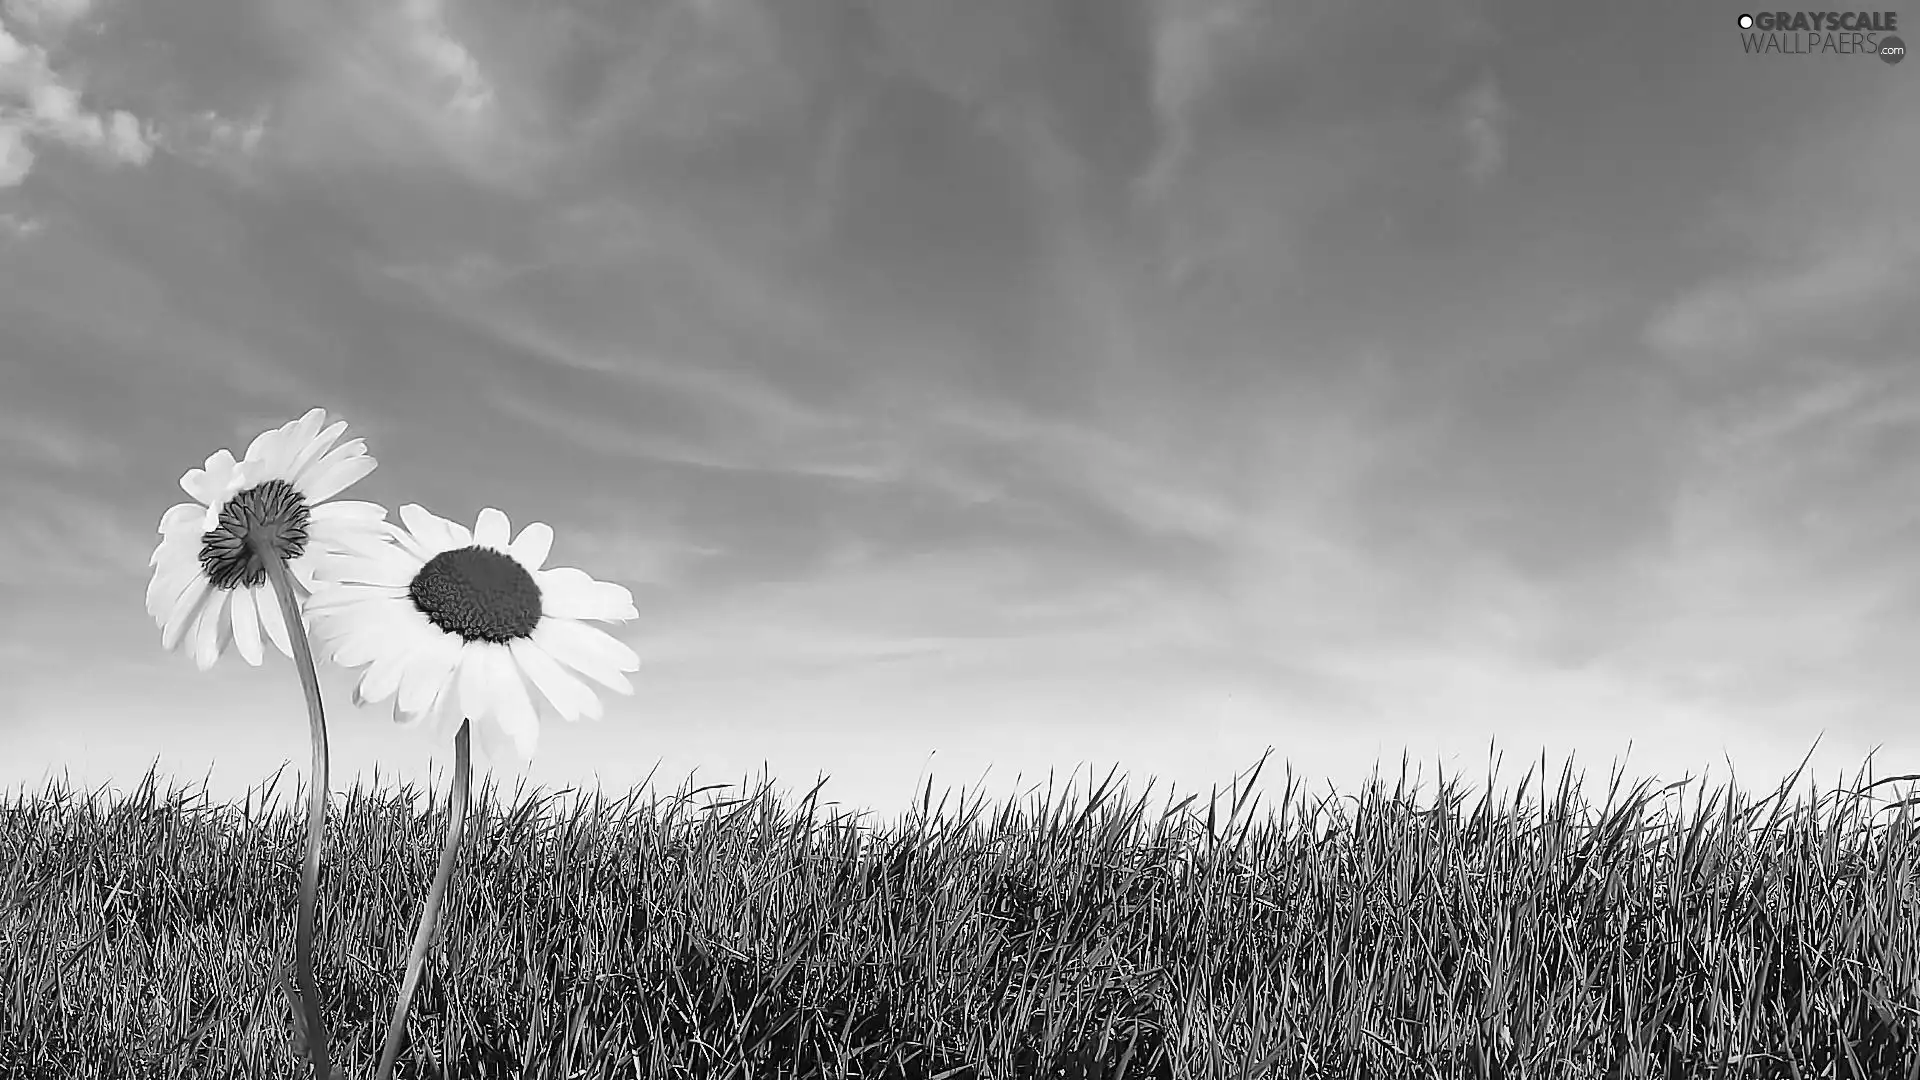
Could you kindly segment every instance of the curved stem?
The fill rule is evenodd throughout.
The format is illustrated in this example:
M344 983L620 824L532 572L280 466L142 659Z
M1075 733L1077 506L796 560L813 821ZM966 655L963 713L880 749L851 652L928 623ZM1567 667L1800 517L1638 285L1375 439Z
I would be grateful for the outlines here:
M257 535L248 542L263 566L275 592L293 650L308 709L313 756L311 781L307 802L307 841L300 888L296 930L296 973L302 1024L316 1080L333 1080L328 1035L321 1012L313 959L319 867L329 783L327 738L323 708L313 658L289 569L272 542Z
M417 986L423 962L453 871L467 811L470 779L470 721L464 718L455 739L455 771L446 839L412 944L407 969L385 1037L375 1080L390 1080L398 1055L412 996Z

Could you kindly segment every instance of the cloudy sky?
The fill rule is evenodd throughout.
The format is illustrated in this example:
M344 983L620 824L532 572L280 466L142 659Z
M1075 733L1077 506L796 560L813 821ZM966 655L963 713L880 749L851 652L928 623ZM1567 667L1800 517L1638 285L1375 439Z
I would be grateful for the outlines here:
M1204 791L1273 749L1324 791L1401 757L1484 778L1490 741L1513 779L1544 752L1604 779L1611 763L1672 779L1731 758L1743 786L1770 785L1814 744L1823 785L1880 744L1879 774L1920 768L1920 356L1920 216L1920 68L1858 56L1743 56L1732 3L1226 0L352 0L326 9L303 0L3 0L0 59L0 784L129 782L157 757L163 773L234 794L308 752L293 666L226 658L208 674L164 651L141 603L158 522L184 471L318 405L348 420L381 465L349 495L468 521L486 505L555 528L552 560L631 587L642 617L619 630L644 666L601 724L545 731L532 783L732 782L766 765L778 783L886 811L901 807L921 776L996 790L1083 762ZM327 674L335 775L425 777L451 753L352 704Z

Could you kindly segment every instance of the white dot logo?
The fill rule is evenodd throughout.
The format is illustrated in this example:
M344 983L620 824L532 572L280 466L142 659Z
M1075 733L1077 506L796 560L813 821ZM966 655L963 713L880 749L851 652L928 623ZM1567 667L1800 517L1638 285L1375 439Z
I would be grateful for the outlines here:
M1751 29L1754 25L1754 19L1752 15L1748 14L1743 14L1738 17L1738 24L1741 29Z

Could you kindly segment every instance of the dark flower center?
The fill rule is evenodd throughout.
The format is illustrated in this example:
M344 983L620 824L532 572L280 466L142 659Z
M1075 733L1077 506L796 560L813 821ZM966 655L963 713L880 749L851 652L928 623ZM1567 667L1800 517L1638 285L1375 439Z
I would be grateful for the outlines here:
M488 548L472 546L437 554L422 567L409 586L409 597L416 608L437 627L467 640L502 643L530 636L542 614L540 589L522 565L510 556Z
M267 579L265 566L248 542L250 537L259 536L287 562L303 554L308 538L309 510L301 494L285 480L274 479L233 495L221 509L215 528L203 534L199 560L210 583L219 589L255 588Z

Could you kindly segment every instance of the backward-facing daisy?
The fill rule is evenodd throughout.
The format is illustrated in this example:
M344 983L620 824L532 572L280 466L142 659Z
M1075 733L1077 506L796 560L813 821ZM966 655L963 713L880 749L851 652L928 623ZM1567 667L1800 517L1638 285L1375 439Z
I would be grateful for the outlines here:
M355 701L364 705L394 698L393 717L404 726L426 720L437 733L451 732L463 719L474 723L490 756L501 757L508 746L524 761L535 755L541 719L599 719L602 704L584 679L621 693L633 692L624 672L638 670L638 658L630 648L586 621L619 622L637 617L630 591L568 567L543 569L554 536L547 524L533 523L511 538L509 517L495 508L481 510L472 531L409 503L398 510L404 527L386 524L391 542L356 542L345 556L327 564L310 607L323 651L342 668L364 668L355 689Z
M362 546L384 534L385 509L369 502L327 501L373 470L376 463L359 438L334 447L347 426L344 420L322 429L326 412L316 407L299 419L255 437L240 462L223 448L181 477L180 486L196 501L174 505L160 518L161 541L149 559L154 572L146 592L146 609L162 631L162 647L170 651L185 643L200 670L209 670L231 643L252 666L262 663L262 632L284 656L294 655L286 623L258 545L278 555L288 566L298 594L312 591L317 563L357 542Z
M240 461L223 448L181 477L180 486L196 501L172 506L159 520L162 539L149 560L154 572L146 592L146 609L160 626L164 650L188 642L197 667L209 670L231 643L252 666L263 661L262 634L295 663L307 704L313 765L307 801L307 840L298 900L295 942L297 987L282 979L293 1011L296 1039L317 1080L333 1080L328 1037L313 965L319 867L329 777L324 711L299 599L312 590L319 565L343 551L376 543L386 532L385 509L369 502L327 501L372 471L376 464L359 438L334 446L347 427L343 420L323 429L325 411L316 407L298 419L255 437Z

